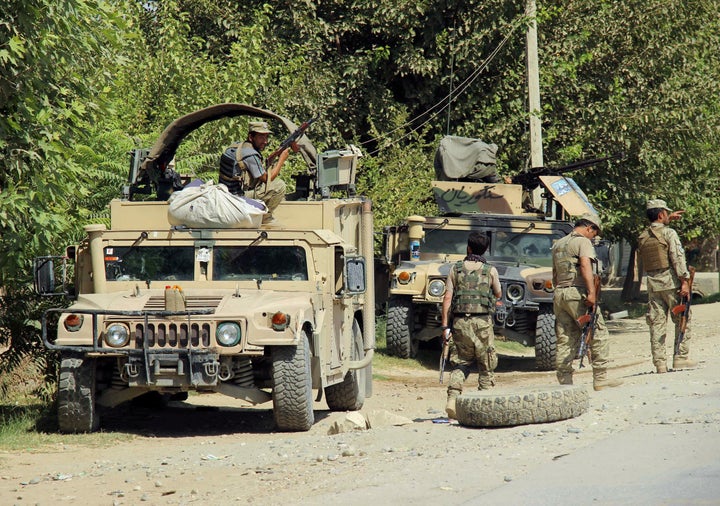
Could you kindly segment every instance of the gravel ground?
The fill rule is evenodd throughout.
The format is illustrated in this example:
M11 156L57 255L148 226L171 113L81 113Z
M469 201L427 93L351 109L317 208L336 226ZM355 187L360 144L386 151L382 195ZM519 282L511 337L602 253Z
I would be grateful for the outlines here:
M453 504L480 503L508 492L535 478L550 466L572 461L578 465L603 453L595 450L660 427L674 433L692 433L694 443L684 444L685 450L698 457L720 440L720 379L717 373L720 362L720 344L717 339L720 303L693 306L692 357L700 361L698 368L656 375L650 359L648 331L643 318L608 321L611 332L611 375L624 378L624 386L595 393L589 366L575 375L575 383L587 386L590 396L590 410L576 418L550 423L491 429L466 428L444 419L445 386L438 384L437 371L408 369L382 371L383 379L374 381L374 392L362 412L374 420L373 428L330 434L336 425L345 423L346 414L329 412L323 400L316 405L316 423L308 433L273 433L272 413L265 406L249 407L239 401L214 394L191 397L189 402L172 404L164 410L118 408L103 420L104 431L130 432L135 437L106 448L86 447L68 435L61 445L13 454L0 454L0 504L159 504L323 504L337 501L348 505L387 504ZM540 387L555 383L554 373L530 371L528 359L504 359L497 387ZM623 462L613 453L601 464L616 470ZM682 496L684 503L708 504L698 490L695 497ZM471 390L477 381L473 374L465 385ZM573 497L566 504L590 502ZM693 458L677 460L691 467ZM523 503L542 503L532 496ZM719 476L706 478L717 484ZM634 470L642 480L643 469Z

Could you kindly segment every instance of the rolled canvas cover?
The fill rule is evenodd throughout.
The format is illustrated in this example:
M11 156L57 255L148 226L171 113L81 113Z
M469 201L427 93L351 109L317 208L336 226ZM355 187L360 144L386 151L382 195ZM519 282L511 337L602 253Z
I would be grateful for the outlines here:
M437 180L444 181L459 179L480 180L487 177L496 175L496 154L498 146L494 144L488 144L478 139L455 136L445 136L441 140L437 149L434 164Z
M188 185L181 191L173 192L168 201L168 219L171 225L184 225L191 228L259 228L267 208L261 201L236 196L230 193L224 184L215 185L210 182L197 186Z

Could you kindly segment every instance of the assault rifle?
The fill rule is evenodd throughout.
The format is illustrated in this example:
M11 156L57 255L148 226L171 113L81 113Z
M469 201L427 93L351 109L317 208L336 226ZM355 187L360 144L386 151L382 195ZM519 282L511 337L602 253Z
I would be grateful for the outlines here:
M531 189L535 187L539 184L539 177L547 175L560 175L603 163L611 160L623 158L625 155L622 151L606 157L584 160L572 163L571 164L556 168L542 167L529 169L529 171L520 173L512 177L512 183L521 185L527 189Z
M591 361L590 344L593 338L599 314L599 303L601 283L600 276L596 274L593 278L596 300L595 304L588 311L585 315L580 316L577 320L578 324L583 326L578 352L576 358L580 359L579 367L584 368L583 361L586 354Z
M695 267L690 267L689 270L690 274L689 281L689 291L688 296L683 296L680 304L672 308L672 313L676 315L681 314L680 332L676 338L675 343L674 354L678 356L681 343L684 339L688 322L692 296L692 289L695 272Z
M288 148L303 135L305 131L312 123L318 119L317 117L308 120L302 123L300 127L290 134L280 145L277 149L268 156L266 164L269 168L274 161L282 152Z
M442 341L443 339L443 346L441 355L440 359L439 374L439 382L443 384L443 376L446 363L449 356L449 342L451 334L448 329L447 338L443 330Z

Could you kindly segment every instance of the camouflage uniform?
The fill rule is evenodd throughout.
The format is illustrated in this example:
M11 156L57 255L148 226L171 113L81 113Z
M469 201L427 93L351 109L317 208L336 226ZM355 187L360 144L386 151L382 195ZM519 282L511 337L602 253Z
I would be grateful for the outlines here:
M250 198L263 201L267 207L270 217L273 212L285 198L286 184L281 178L277 177L271 181L268 173L267 181L263 183L260 179L266 173L265 166L265 161L262 155L249 140L242 143L235 142L221 155L219 180L228 187L229 191L234 194L244 195ZM251 133L271 133L266 122L256 121L249 124Z
M242 173L243 185L247 197L263 201L268 208L268 212L272 213L285 198L286 186L285 182L279 177L265 183L261 182L258 178L265 172L264 167L264 162L261 154L254 149L251 143L246 141L242 145L240 151L247 167Z
M451 366L450 379L447 392L449 399L453 399L463 392L463 384L470 372L471 367L476 361L478 365L478 390L488 389L495 385L494 370L497 365L497 357L494 347L494 336L491 310L494 310L494 292L500 293L499 275L496 268L482 262L464 261L452 266L447 279L447 291L453 298L453 313L452 336L449 359Z
M595 250L590 239L574 231L572 233L557 241L552 249L553 253L554 312L556 319L555 328L557 340L557 379L562 384L572 384L573 363L579 348L582 328L576 320L587 312L588 308L583 301L588 292L584 280L579 272L579 257L589 257L594 265L596 258ZM598 316L596 328L590 346L591 361L594 383L607 380L607 368L609 353L609 334L601 312L598 306Z
M646 318L650 331L651 350L654 366L660 370L667 367L666 359L667 313L675 306L681 303L681 298L678 292L681 285L681 280L689 278L684 251L676 231L660 222L654 222L639 238L639 253L647 276L648 310ZM680 346L678 355L674 356L674 362L688 359L689 350L691 311L689 313L685 336ZM670 313L675 327L675 339L679 336L681 316Z

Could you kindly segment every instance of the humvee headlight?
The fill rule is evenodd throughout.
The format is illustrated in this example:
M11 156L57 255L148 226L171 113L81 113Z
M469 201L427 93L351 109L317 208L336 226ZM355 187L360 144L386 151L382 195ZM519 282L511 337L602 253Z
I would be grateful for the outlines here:
M271 321L273 330L277 331L281 331L285 330L288 326L290 322L290 317L287 313L277 312L272 317Z
M402 271L397 275L397 279L399 283L403 284L407 284L409 283L411 279L411 274L406 271Z
M78 331L81 327L84 321L84 316L76 314L70 314L65 318L64 323L66 330L70 332L74 332Z
M122 347L128 344L130 337L129 329L125 324L114 323L107 328L104 339L107 345L115 348Z
M517 284L508 284L506 291L506 296L509 301L516 302L522 300L524 296L525 289L523 285Z
M231 347L237 345L241 339L241 330L239 325L234 322L224 322L217 326L216 335L216 341L222 346Z
M428 292L433 296L437 297L442 296L445 292L445 282L440 279L435 279L429 283Z

